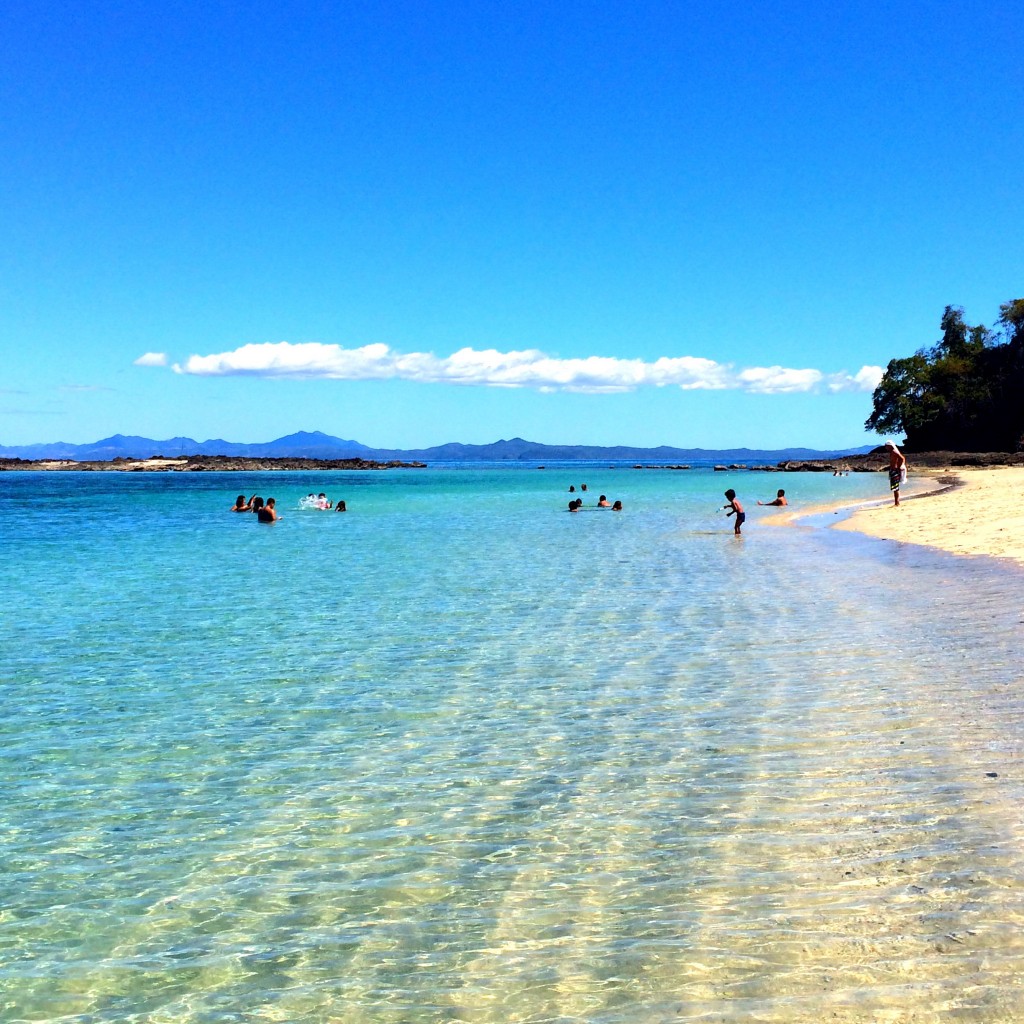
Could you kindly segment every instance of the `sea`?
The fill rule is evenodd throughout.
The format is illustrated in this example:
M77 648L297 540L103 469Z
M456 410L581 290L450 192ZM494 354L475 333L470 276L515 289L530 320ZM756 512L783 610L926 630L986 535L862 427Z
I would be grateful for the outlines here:
M889 500L885 475L690 471L576 463L307 473L5 472L0 477L0 1017L4 1022L394 1024L654 1024L658 1022L1007 1022L1024 1020L1024 574L1018 567L830 530L842 507ZM239 493L275 497L282 521L270 526L229 510ZM739 538L721 507L731 486L749 514ZM759 506L783 487L802 520L781 526L779 509ZM306 494L346 501L344 514L301 508ZM624 503L620 513L595 507L600 494Z

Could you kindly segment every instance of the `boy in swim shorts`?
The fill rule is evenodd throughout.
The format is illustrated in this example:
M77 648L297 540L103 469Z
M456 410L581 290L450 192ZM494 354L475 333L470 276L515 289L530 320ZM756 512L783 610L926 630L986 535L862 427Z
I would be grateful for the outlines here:
M727 517L736 515L734 530L735 535L741 535L741 527L746 518L745 513L741 504L736 497L736 493L732 488L723 493L728 500L728 504L722 507L731 511L727 512Z

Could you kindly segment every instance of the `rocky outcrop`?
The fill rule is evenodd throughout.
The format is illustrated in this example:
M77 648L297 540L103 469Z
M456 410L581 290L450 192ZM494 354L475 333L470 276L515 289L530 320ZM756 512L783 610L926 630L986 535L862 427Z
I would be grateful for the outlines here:
M902 449L911 468L936 469L956 467L1024 466L1024 453L962 453L945 451L929 452L915 452ZM848 470L852 472L874 472L887 470L889 465L887 450L883 447L866 454L849 456L834 460L785 461L778 464L778 470L794 472L833 472L837 470Z

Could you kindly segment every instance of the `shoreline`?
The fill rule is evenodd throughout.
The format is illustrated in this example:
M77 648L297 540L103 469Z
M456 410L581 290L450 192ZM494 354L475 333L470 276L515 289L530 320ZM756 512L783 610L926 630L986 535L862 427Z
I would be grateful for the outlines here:
M1024 467L976 468L958 467L954 476L947 473L926 474L943 486L905 497L897 508L888 500L866 507L860 506L849 509L849 515L829 526L842 531L859 533L880 539L923 546L958 555L996 557L1024 566Z

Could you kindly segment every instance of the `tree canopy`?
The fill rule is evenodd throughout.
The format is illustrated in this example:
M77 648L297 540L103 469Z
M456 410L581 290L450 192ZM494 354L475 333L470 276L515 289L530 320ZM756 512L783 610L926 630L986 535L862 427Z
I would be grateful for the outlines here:
M904 433L910 450L1001 451L1024 451L1024 298L1002 304L997 322L1001 330L991 331L983 325L968 325L962 307L946 306L940 324L942 337L931 349L921 349L912 356L891 360L873 396L873 411L864 428L880 433Z

